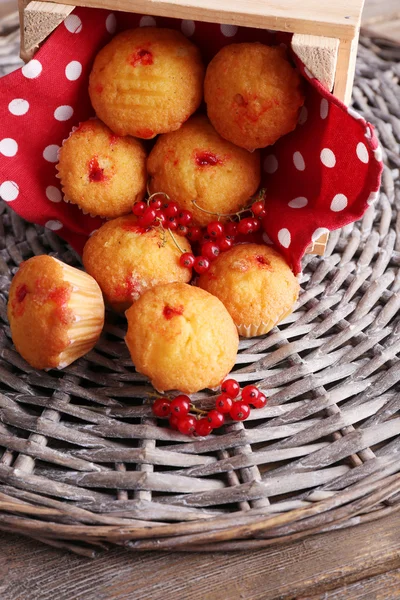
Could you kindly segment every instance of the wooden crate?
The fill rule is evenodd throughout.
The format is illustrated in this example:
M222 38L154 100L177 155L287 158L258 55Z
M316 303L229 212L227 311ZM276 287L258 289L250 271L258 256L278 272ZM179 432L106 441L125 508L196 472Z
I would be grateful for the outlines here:
M362 9L364 0L334 0L327 2L320 0L65 0L62 4L49 1L39 1L19 0L21 27L21 55L24 60L30 60L41 43L71 12L77 6L93 7L159 16L252 27L293 33L292 44L293 49L306 66L320 82L346 104L350 103ZM323 254L327 240L326 233L307 250L311 253Z

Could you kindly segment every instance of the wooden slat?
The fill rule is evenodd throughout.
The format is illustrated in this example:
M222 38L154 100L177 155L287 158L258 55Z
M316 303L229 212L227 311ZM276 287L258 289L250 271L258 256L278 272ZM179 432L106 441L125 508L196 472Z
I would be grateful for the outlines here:
M99 7L114 10L127 11L175 18L190 19L211 22L232 24L292 32L326 36L344 39L352 39L359 26L363 4L363 0L336 0L332 2L321 2L321 0L287 0L283 1L279 0L216 0L80 0L64 0L64 4L92 7Z

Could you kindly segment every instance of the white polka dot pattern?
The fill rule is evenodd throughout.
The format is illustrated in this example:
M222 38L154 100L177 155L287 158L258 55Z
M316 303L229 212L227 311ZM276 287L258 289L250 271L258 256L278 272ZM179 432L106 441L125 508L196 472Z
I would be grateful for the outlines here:
M181 30L184 35L188 37L192 36L194 34L195 30L195 22L192 20L183 20L181 24Z
M11 114L15 116L20 116L24 115L28 112L29 108L29 103L28 101L24 99L19 98L11 101L8 106L8 109Z
M328 148L324 148L321 152L320 154L320 158L323 165L329 168L333 168L336 164L336 157L332 150Z
M300 208L307 206L308 202L307 198L303 197L297 197L289 202L288 205L289 207L297 209Z
M369 156L368 151L364 143L360 141L357 145L356 152L357 156L361 162L367 164L369 161Z
M115 34L117 27L117 21L116 17L114 13L110 13L112 14L109 14L106 20L106 27L107 31L111 34Z
M266 157L264 161L263 167L265 172L269 174L272 174L277 171L278 167L278 163L277 159L275 155L271 154Z
M70 81L74 81L78 79L81 75L82 71L82 64L78 61L73 60L75 61L72 61L66 66L65 73L66 78Z
M335 212L339 212L343 210L347 207L348 201L347 197L343 194L340 193L335 195L331 203L330 207L331 211Z
M0 186L0 196L4 201L9 202L14 201L18 197L19 193L19 187L17 183L13 181L4 181Z
M73 14L71 14L64 20L64 24L67 30L71 33L76 34L81 32L82 30L82 24L81 20L77 15Z
M59 121L65 121L69 120L72 116L74 111L72 107L67 105L62 105L64 106L60 106L55 110L54 114L54 118Z
M220 27L222 35L226 37L231 37L235 36L239 28L235 25L227 24L222 24Z
M157 25L156 20L155 18L151 16L146 15L142 17L141 17L139 25L141 27L146 27L151 26L149 27L154 27Z
M52 163L56 163L58 160L58 152L60 147L57 145L53 144L46 147L43 152L43 156L45 160Z
M46 195L47 199L51 201L51 202L58 203L62 201L62 194L60 190L55 186L48 186L46 189Z
M321 100L320 107L320 116L323 120L327 118L329 111L329 105L328 101L324 98Z
M299 151L296 151L293 155L293 162L296 169L300 171L304 171L305 169L305 163L304 159L302 155Z
M18 150L18 145L17 143L14 139L10 138L5 138L1 140L0 141L0 154L1 154L6 157L13 157L17 154Z
M278 231L278 239L280 244L285 248L289 248L289 247L291 243L291 235L288 229L284 228Z
M45 227L53 231L57 231L61 229L63 226L63 224L58 220L50 220L45 223Z
M34 79L38 77L41 73L42 71L42 65L38 60L34 59L32 59L32 60L22 67L21 71L25 78L30 79Z

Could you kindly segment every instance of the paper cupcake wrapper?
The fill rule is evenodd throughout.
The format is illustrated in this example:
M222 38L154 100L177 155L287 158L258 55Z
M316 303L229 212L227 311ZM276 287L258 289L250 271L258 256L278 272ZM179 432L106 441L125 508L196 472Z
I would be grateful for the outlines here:
M257 324L236 324L237 329L240 336L247 338L255 337L267 334L271 329L277 325L293 312L293 307L283 313L278 319L274 321L270 320L266 321L261 321Z

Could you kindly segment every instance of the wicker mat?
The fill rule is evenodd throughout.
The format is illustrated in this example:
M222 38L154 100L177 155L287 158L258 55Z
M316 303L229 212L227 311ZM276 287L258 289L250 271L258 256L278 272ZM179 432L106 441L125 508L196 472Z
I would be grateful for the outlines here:
M265 337L241 342L234 376L242 382L257 382L270 398L267 407L253 412L248 422L229 424L210 437L196 441L157 425L150 410L152 391L145 378L133 370L124 341L125 322L109 313L106 329L96 349L64 371L36 372L21 359L12 345L5 311L9 284L20 262L35 254L50 253L74 265L79 258L51 232L23 221L2 203L0 211L0 529L25 534L88 556L110 543L133 549L222 550L254 548L280 543L334 528L347 527L379 518L400 509L400 362L398 356L400 349L400 244L398 208L400 201L399 169L400 115L400 48L363 39L360 48L354 92L354 107L376 126L383 148L385 167L380 197L360 222L331 234L325 257L307 256L304 261L303 290L294 313ZM8 43L0 44L0 68L7 72L16 66L17 35L4 26L0 28ZM200 392L194 398L203 408L213 406L213 396Z

